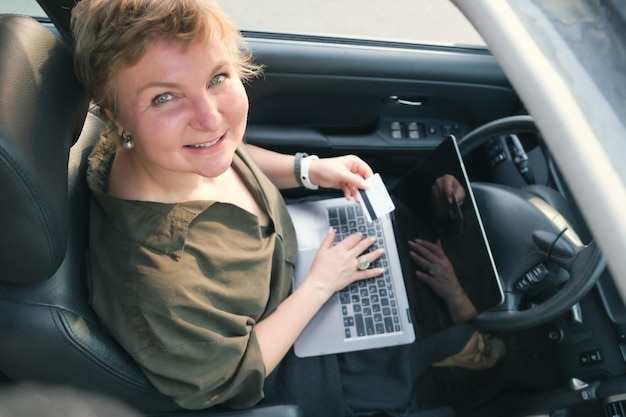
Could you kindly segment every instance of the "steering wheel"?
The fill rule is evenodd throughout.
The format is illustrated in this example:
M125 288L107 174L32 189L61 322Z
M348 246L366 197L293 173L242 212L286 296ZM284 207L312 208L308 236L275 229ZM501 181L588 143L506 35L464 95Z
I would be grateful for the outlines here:
M471 323L479 328L494 331L508 331L532 328L555 319L564 313L582 299L595 284L605 267L605 260L594 242L583 244L562 212L568 209L567 201L554 190L546 188L537 194L537 187L532 191L488 183L472 183L472 189L490 245L501 282L504 298L503 303L473 318ZM465 157L492 138L502 135L524 133L540 134L531 116L514 116L497 120L480 127L469 133L458 142L461 155ZM538 293L540 301L525 306L523 302L531 292Z

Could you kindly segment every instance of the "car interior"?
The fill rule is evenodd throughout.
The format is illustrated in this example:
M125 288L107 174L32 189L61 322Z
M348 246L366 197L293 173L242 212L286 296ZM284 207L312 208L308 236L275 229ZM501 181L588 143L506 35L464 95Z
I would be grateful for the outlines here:
M478 371L456 368L431 368L417 381L416 398L424 410L419 416L611 416L626 415L626 311L603 258L539 132L517 94L493 56L484 48L419 45L397 42L243 32L256 61L264 65L264 75L246 85L250 103L246 142L286 153L305 152L323 157L353 153L363 158L392 186L448 135L457 137L506 294L504 304L474 319L475 326L504 339L508 351L504 359L492 368ZM187 412L152 387L133 360L100 326L90 306L85 280L85 255L89 225L89 193L85 178L87 157L105 125L74 76L68 15L74 0L40 0L50 20L39 21L21 15L0 15L0 173L2 238L0 248L0 387L30 382L77 387L121 400L145 416L301 416L297 404L257 407L246 410L215 409ZM286 190L285 199L307 196L310 190ZM542 273L532 273L541 264Z

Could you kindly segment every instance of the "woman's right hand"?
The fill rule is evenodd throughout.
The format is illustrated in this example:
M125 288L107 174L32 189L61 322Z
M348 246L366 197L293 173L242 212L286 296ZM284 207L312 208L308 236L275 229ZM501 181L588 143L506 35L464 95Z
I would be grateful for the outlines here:
M325 292L328 297L355 281L379 276L384 273L384 268L371 268L363 270L358 270L358 257L363 256L372 264L383 255L384 250L379 248L368 253L362 254L376 242L374 237L365 237L360 233L353 234L333 246L336 232L332 227L323 242L312 264L307 280L311 280L316 284L315 288Z
M279 363L305 327L324 304L335 293L355 281L379 276L384 272L382 268L374 268L359 270L357 258L364 255L371 264L384 253L380 248L363 255L366 250L374 243L375 239L370 237L363 238L360 233L354 234L333 246L336 233L331 229L321 245L313 262L307 279L269 315L255 325L255 331L262 354L267 374L271 373Z

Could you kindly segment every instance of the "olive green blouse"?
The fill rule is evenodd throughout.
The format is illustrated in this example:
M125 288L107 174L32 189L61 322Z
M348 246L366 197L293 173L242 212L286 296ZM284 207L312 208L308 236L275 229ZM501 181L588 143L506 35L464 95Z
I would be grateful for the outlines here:
M104 136L91 153L87 178L92 194L90 217L90 246L87 254L89 287L91 304L104 326L137 362L149 380L162 392L170 396L182 407L194 409L220 404L238 408L250 407L262 399L265 371L254 329L256 323L275 309L289 293L296 254L295 232L280 193L258 168L243 145L238 148L232 164L259 204L269 214L270 226L261 228L254 215L234 205L215 201L193 201L176 204L121 200L105 194L116 146Z

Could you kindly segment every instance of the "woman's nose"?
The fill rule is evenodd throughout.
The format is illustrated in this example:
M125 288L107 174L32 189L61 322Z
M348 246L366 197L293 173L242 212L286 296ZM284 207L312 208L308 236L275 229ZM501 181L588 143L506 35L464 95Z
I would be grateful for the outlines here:
M217 97L206 92L194 100L193 107L193 115L191 123L190 122L191 127L197 130L206 130L213 131L220 128L222 117Z

